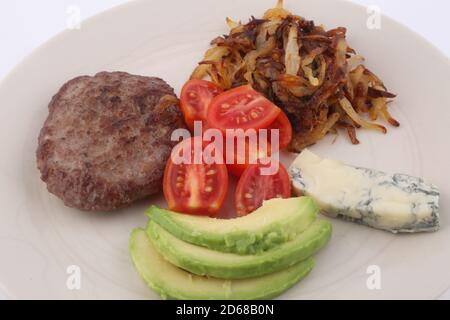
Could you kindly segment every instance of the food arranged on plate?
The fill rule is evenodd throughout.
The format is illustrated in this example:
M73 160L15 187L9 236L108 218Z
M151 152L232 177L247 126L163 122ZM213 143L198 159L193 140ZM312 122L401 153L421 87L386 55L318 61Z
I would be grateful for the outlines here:
M269 175L264 175L261 169L265 166L264 165L254 164L249 165L242 175L236 187L235 201L236 211L238 216L242 216L250 213L254 211L262 205L264 201L274 198L289 198L291 195L291 185L288 173L287 171L281 163L277 163L278 169L276 173Z
M239 254L256 254L271 249L280 243L286 242L294 235L302 232L313 222L319 209L311 198L301 197L286 199L274 199L265 202L263 206L249 215L233 219L220 220L209 217L201 217L177 213L152 206L147 213L149 219L164 227L168 231L184 241L222 252L231 252Z
M206 121L208 107L214 97L223 92L222 88L209 81L199 80L193 80L187 82L182 89L180 97L181 101L180 106L183 113L186 124L192 130L194 130L194 121Z
M293 163L289 171L291 176L295 193L311 196L318 203L322 210L330 216L339 217L380 229L395 233L402 232L410 233L428 231L437 231L439 227L439 189L434 185L425 183L423 179L402 174L388 174L377 170L350 166L334 160L323 159L308 150L304 150Z
M130 253L137 269L148 285L162 296L180 299L261 299L274 297L288 289L308 274L314 266L313 256L327 243L331 235L331 224L327 221L316 219L319 210L313 200L307 197L286 199L273 199L268 201L259 209L252 214L239 218L224 220L201 216L184 215L153 207L147 212L150 220L145 231L138 229L133 231L130 242Z
M332 223L318 218L319 212L395 233L433 231L439 230L439 192L437 187L419 178L350 166L334 160L324 159L305 148L342 128L346 130L353 144L357 144L356 129L363 128L386 133L386 128L374 122L381 117L396 128L400 124L389 114L388 105L395 96L387 90L383 82L363 65L363 58L347 45L345 28L340 27L329 31L287 11L280 0L276 8L268 10L261 19L252 18L247 25L226 19L231 29L228 35L216 38L202 61L182 88L179 100L170 86L160 78L137 76L122 72L101 72L94 76L78 77L65 84L49 103L49 114L38 139L37 164L48 190L64 201L65 205L87 211L109 211L124 207L154 194L163 193L168 209L152 206L146 212L149 219L147 227L132 231L129 248L134 265L149 287L165 298L184 299L265 299L275 297L289 289L310 273L314 266L313 258L331 239ZM280 150L300 153L287 171L279 160ZM234 213L223 216L227 194L233 194Z
M386 133L386 128L373 122L381 117L396 128L400 124L391 116L388 110L389 99L395 98L394 94L388 92L382 81L361 63L365 60L346 43L346 28L340 27L328 31L313 22L292 14L283 8L283 0L278 0L277 7L266 12L261 20L252 18L249 23L244 24L227 19L227 23L231 29L228 35L218 37L211 42L212 47L205 53L204 59L192 74L191 79L202 79L208 76L216 84L224 90L247 84L263 94L287 114L295 133L288 149L298 152L322 139L329 132L337 133L339 128L346 129L352 143L357 145L356 129L360 127ZM367 113L369 120L363 119Z
M108 211L127 206L133 202L161 191L164 167L174 144L170 139L170 133L176 129L185 127L174 90L162 79L132 75L122 72L101 72L93 77L83 76L67 82L53 98L49 106L49 115L40 133L37 154L37 162L42 178L50 192L62 199L67 206L89 211Z
M268 299L275 297L294 285L308 274L314 266L314 262L310 257L306 260L281 271L259 277L246 279L234 280L225 280L195 275L175 266L167 261L162 255L160 255L152 245L144 230L137 229L132 232L130 242L130 252L139 273L147 284L164 299L201 300L245 300Z
M171 156L167 162L166 168L164 174L163 187L165 198L168 204L169 209L179 212L187 212L193 214L216 215L223 205L228 189L228 172L225 164L216 162L209 164L204 162L196 164L193 160L186 163L174 163ZM204 152L202 137L195 137L182 141L176 148L181 151L188 151L193 159L197 151Z

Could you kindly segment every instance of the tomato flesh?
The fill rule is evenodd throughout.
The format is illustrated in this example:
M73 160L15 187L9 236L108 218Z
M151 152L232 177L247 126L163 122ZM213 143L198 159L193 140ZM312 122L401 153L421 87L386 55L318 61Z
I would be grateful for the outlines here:
M180 98L180 104L184 117L186 123L189 129L194 130L194 121L206 121L207 111L212 99L223 91L219 86L211 82L203 80L189 80L183 87Z
M286 170L282 164L277 161L278 169L276 173L272 175L262 175L261 170L263 168L267 168L271 165L254 164L249 166L242 175L238 183L236 190L235 199L236 210L238 216L244 216L252 212L260 207L264 201L274 198L289 198L291 195L291 186L289 176Z
M255 164L259 163L259 160L269 157L271 154L271 146L268 142L265 148L260 142L255 147L251 148L248 141L245 141L244 153L239 153L236 142L234 148L234 163L227 163L227 166L229 173L236 177L241 177L243 173L248 167L251 164Z
M254 129L256 130L268 127L278 116L281 111L279 108L261 94L253 89L248 85L232 89L224 92L215 97L211 102L207 112L207 121L209 126L225 131L227 129Z
M164 175L163 186L164 195L170 210L182 213L201 215L213 216L217 214L221 208L225 199L228 188L228 175L226 165L221 163L217 163L207 164L203 159L202 163L194 163L194 139L200 139L199 145L201 150L204 148L200 138L192 138L182 141L174 150L178 147L185 147L191 154L192 163L179 163L170 158L167 163Z
M290 143L292 139L292 136L293 132L291 124L288 118L284 112L280 112L279 116L278 116L272 124L268 127L269 131L268 133L269 141L273 144L271 140L271 134L270 130L274 129L278 129L279 131L279 142L278 146L280 150L281 150L287 147Z

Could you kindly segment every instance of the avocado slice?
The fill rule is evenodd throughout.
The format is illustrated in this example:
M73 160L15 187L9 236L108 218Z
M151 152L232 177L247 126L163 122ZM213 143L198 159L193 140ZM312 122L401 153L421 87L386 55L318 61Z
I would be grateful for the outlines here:
M139 273L150 287L164 298L190 300L244 300L269 299L277 296L291 287L307 275L312 269L314 265L314 261L310 258L300 263L281 271L264 276L255 278L240 280L222 280L194 275L179 268L173 265L163 258L154 247L143 229L136 229L131 233L130 244L130 251L132 259Z
M330 222L323 220L316 220L303 232L296 236L293 240L286 242L275 248L257 255L240 255L215 251L210 249L185 242L177 238L154 222L150 221L146 231L149 238L156 249L171 263L194 274L202 275L224 279L243 279L265 275L282 270L291 266L310 257L317 252L327 243L330 238L332 228Z
M287 199L272 199L264 202L263 206L247 216L227 220L176 213L153 206L147 212L149 218L178 238L187 242L219 251L241 254L255 254L268 250L294 238L298 234L304 231L316 219L319 209L313 199L308 197L299 197Z

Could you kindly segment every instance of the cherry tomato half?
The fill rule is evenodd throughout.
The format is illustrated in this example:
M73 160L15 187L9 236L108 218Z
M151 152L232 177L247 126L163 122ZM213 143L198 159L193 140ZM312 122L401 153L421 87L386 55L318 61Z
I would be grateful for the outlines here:
M175 147L170 159L168 161L165 170L163 184L164 195L170 210L182 213L213 216L217 214L222 206L228 190L228 172L225 164L219 163L207 164L202 156L200 161L194 162L197 153L201 155L204 149L204 145L200 137L196 137L185 140ZM178 158L175 162L175 152L181 150L186 150L186 154L191 153L190 161L185 161L181 164ZM198 139L197 144L193 141Z
M261 94L254 90L248 85L226 91L218 95L212 100L207 113L207 121L209 126L225 131L227 129L253 129L257 130L262 128L266 128L277 118L281 111L279 108Z
M292 139L292 127L290 122L288 118L284 112L280 112L279 116L275 119L275 120L268 128L269 130L274 129L278 129L279 131L279 149L281 150L287 147L290 143ZM271 136L270 130L268 133L269 141L272 142L270 138Z
M244 153L239 153L238 150L236 141L235 140L234 155L234 163L227 163L227 167L230 174L237 177L241 177L243 173L248 167L251 164L257 164L259 159L263 159L269 157L271 154L271 146L268 142L264 148L262 144L258 143L255 147L251 148L248 141L245 141Z
M243 216L248 214L259 208L262 205L263 201L275 198L289 198L291 195L291 186L288 173L287 172L283 165L275 160L273 160L273 165L278 163L278 169L274 175L263 175L261 169L270 167L270 165L264 165L258 164L250 165L243 173L238 183L235 196L235 203L238 216Z
M185 121L189 129L194 130L194 121L206 121L207 111L210 103L213 98L222 92L222 88L211 82L203 80L189 80L182 89L180 99L181 109L183 113Z

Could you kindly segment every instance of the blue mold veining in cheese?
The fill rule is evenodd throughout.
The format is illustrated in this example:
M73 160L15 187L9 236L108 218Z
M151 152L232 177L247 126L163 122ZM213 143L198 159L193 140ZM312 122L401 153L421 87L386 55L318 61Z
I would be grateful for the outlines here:
M314 198L325 213L330 216L343 218L376 228L396 233L403 232L409 233L418 232L437 231L439 227L439 191L435 185L425 183L422 179L402 174L387 174L377 170L348 166L338 161L327 159L322 159L308 150L304 150L293 163L289 170L294 190L298 195L303 194Z

